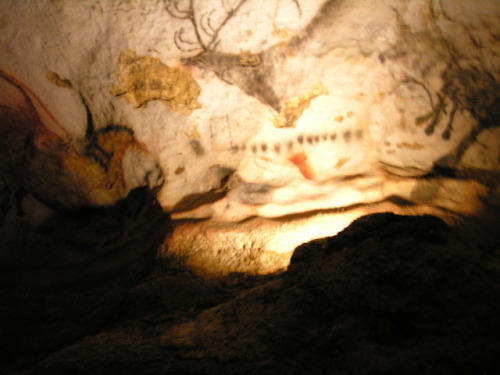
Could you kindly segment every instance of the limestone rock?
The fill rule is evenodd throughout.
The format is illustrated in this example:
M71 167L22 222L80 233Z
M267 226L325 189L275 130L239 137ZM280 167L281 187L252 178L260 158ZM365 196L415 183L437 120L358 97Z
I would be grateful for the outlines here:
M434 189L465 175L483 186L469 191L473 200L490 201L484 189L496 190L498 169L498 47L498 1L429 2L421 0L391 1L313 1L306 7L298 1L279 1L262 4L257 1L173 1L130 4L59 1L56 5L44 0L27 3L10 0L1 4L2 38L1 74L17 84L33 104L30 116L38 117L39 126L22 132L15 113L28 111L26 106L18 108L6 94L2 96L3 129L17 129L20 138L61 145L77 153L38 154L29 170L32 182L20 184L46 202L66 206L113 203L141 184L158 190L158 199L166 211L179 212L178 218L212 218L233 222L253 216L277 217L320 209L335 209L383 201L395 195L405 199L413 196L421 176L437 176ZM133 136L133 143L139 145L130 157L109 161L111 155L92 148L89 162L85 149L98 132L118 126ZM64 170L55 185L64 198L56 199L42 178L59 173L59 164L86 171L80 174ZM2 157L9 164L24 151L17 149ZM81 46L67 42L83 34L87 37ZM110 92L128 97L133 107ZM478 181L476 170L482 170L485 177ZM93 19L92 23L82 25L79 19ZM166 107L151 99L166 99ZM320 82L322 87L317 93L312 89ZM133 108L149 102L147 108ZM433 199L428 205L441 205Z
M243 282L239 279L212 287L190 280L187 273L150 279L141 286L141 294L132 296L132 305L142 304L139 318L122 320L95 336L88 337L48 358L28 373L36 374L77 371L103 374L111 371L148 373L261 374L354 374L394 373L411 374L495 373L499 370L497 358L500 348L494 334L498 329L497 311L500 306L499 271L498 259L476 249L438 219L430 216L404 217L391 214L378 214L361 218L337 236L314 241L296 249L289 270L281 275ZM176 306L191 306L191 312L179 316L172 312L175 307L166 303L179 295ZM230 287L234 294L224 297L216 291ZM146 292L156 303L145 304L141 296ZM161 291L170 286L176 289L173 293ZM205 292L205 301L200 300L199 291Z
M96 362L77 362L90 374L106 370L109 363L118 364L113 370L135 371L151 359L150 373L219 373L231 370L271 373L308 369L310 362L357 374L362 363L375 371L399 371L401 362L420 372L450 368L449 360L475 372L488 372L472 363L487 363L497 347L489 344L488 330L495 327L488 308L477 296L485 296L497 308L497 263L488 257L498 251L500 210L500 57L500 3L495 0L310 0L167 0L147 1L1 0L0 5L0 289L5 301L18 306L4 311L5 328L12 334L24 320L48 318L47 326L28 326L12 347L31 354L44 338L52 345L87 334L86 313L109 297L113 308L104 307L95 322L102 322L129 290L119 285L144 251L151 250L161 263L173 258L193 269L179 271L184 279L166 275L134 292L129 305L152 308L148 321L163 314L147 303L147 295L169 311L152 330L137 323L85 340L34 369L39 373L74 363L71 351L83 349ZM313 239L333 236L359 217L378 212L438 216L466 238L461 242L437 219L404 219L404 226L385 215L347 247L349 234L300 248L285 276L273 275L286 269L296 247ZM81 297L75 292L37 295L39 288L61 288L86 278L91 283L109 277L117 292L99 290ZM331 361L320 354L331 344L337 345L336 356L348 353L358 362ZM102 344L101 340L134 347L135 358ZM401 347L397 332L405 332L423 347ZM451 351L449 356L433 346L432 330ZM400 279L408 290L390 289L387 280ZM258 334L231 345L247 329ZM441 323L450 321L461 328L447 330ZM424 233L421 246L411 225ZM307 307L323 304L324 315ZM68 315L79 302L88 307ZM284 332L273 338L273 323ZM228 279L242 284L235 288L224 284ZM187 288L167 296L165 289ZM138 190L151 199L136 200ZM305 330L298 333L288 328L302 325ZM376 341L388 334L388 346ZM71 316L58 326L58 315ZM477 323L478 332L461 321ZM50 311L51 300L63 305ZM458 290L439 274L457 282ZM304 249L312 247L317 255L307 255ZM443 300L432 300L431 288ZM464 341L461 349L450 336ZM192 291L196 298L183 302ZM484 259L475 255L480 246Z

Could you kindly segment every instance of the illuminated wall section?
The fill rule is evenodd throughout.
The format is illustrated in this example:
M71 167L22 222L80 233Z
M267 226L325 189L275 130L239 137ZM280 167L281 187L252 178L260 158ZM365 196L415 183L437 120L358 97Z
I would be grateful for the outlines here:
M474 218L493 225L500 202L499 178L500 164L499 94L500 4L496 1L409 1L187 0L121 2L109 1L30 1L4 0L0 5L0 159L2 191L23 191L33 202L26 205L27 214L90 205L110 205L138 186L152 187L162 208L178 221L169 244L171 251L184 254L187 245L211 251L221 245L199 233L220 234L233 247L249 248L253 236L266 254L287 252L311 238L333 234L363 214L388 210L406 214L432 213L454 223ZM12 204L13 194L2 194L3 206Z

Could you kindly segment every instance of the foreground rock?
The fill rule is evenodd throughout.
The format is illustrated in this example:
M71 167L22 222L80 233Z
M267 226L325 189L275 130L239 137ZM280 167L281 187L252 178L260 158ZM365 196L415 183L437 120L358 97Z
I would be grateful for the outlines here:
M176 272L153 274L128 296L122 318L98 334L84 339L50 356L28 373L33 374L78 373L163 374L167 373L198 374L385 374L389 373L408 374L497 374L500 345L494 334L500 330L500 264L497 253L488 254L467 243L440 220L430 216L406 217L389 214L377 214L359 219L338 236L314 241L299 247L295 252L289 270L283 274L256 279L232 276L224 280L202 280L187 272Z
M0 374L9 373L15 369L32 365L52 352L69 344L82 337L99 331L106 322L113 318L128 290L135 286L152 264L157 248L163 239L168 228L168 218L155 202L149 191L142 189L135 191L126 199L111 207L100 209L88 209L66 214L54 214L41 226L25 221L17 222L16 233L11 233L11 226L0 226L0 317Z

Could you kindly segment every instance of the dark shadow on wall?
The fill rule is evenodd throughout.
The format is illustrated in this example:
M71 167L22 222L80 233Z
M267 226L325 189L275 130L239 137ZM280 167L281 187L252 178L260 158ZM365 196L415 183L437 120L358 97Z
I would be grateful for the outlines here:
M499 327L498 312L500 302L498 254L485 254L437 218L430 216L410 217L387 213L364 216L336 236L313 241L296 248L288 272L276 275L260 276L230 275L222 279L203 279L188 270L181 260L167 257L155 262L133 288L119 287L124 297L117 308L90 335L55 352L22 374L110 374L315 374L358 375L387 374L493 374L498 372L499 342L494 338ZM94 300L87 312L99 311L101 301ZM31 334L32 341L42 337Z
M16 228L18 232L8 240L0 240L0 345L2 349L0 355L1 373L8 373L20 368L33 365L46 355L86 335L95 333L104 325L111 322L125 295L151 267L156 257L157 248L161 245L169 231L169 215L165 214L155 200L153 193L144 187L132 191L128 197L109 207L99 208L85 208L58 214L38 227Z

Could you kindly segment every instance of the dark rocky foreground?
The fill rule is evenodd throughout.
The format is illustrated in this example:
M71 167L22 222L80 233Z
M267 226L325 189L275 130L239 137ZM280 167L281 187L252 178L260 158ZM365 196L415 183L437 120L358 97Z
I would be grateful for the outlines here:
M500 349L500 264L497 251L478 249L438 219L430 216L408 217L391 214L376 214L359 219L337 236L305 244L296 249L287 273L266 276L232 275L223 279L204 279L197 276L176 259L151 260L133 279L128 272L127 283L104 283L57 292L52 300L40 293L38 305L33 293L13 297L4 292L3 310L10 309L1 325L10 335L3 337L2 350L7 349L5 373L40 374L375 374L498 374ZM16 314L16 306L24 307L13 330L5 326L6 319ZM54 317L59 308L65 315L58 325ZM43 325L50 321L51 327L40 328L33 316ZM24 310L27 304L33 304L31 315Z

